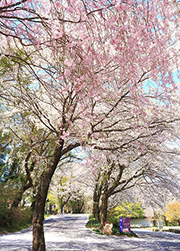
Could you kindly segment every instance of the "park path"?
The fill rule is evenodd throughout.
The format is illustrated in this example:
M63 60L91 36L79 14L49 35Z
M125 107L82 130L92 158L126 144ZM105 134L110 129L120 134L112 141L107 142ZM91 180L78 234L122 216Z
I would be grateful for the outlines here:
M110 250L119 251L123 250L144 251L180 251L180 235L171 233L152 232L140 229L141 230L136 229L135 232L138 234L139 238L132 238L113 236L98 235L94 232L89 229L85 229L85 225L88 219L88 215L84 214L70 214L66 215L55 215L50 217L45 220L45 233L46 247L47 251L99 251L112 251ZM0 235L0 251L30 251L32 244L32 228L29 228L14 234Z

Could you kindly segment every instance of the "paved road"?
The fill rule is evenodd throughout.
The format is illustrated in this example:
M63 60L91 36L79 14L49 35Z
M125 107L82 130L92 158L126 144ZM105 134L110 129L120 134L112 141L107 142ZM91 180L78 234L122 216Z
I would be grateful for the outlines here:
M139 238L127 238L114 236L110 236L98 235L90 230L85 228L85 224L88 219L88 215L72 215L60 215L52 216L45 220L45 231L46 247L47 251L100 251L112 251L110 250L119 251L127 250L140 251L180 251L180 235L171 233L155 232L146 231L142 229L139 230L137 229L134 231L138 234ZM0 251L31 251L32 235L32 227L14 234L0 235Z

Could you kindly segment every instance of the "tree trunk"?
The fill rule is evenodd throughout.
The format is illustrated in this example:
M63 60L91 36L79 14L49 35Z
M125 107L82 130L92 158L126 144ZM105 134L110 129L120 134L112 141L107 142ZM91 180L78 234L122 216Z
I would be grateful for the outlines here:
M31 186L32 188L32 183L27 183L29 184L23 185L22 189L18 191L16 196L13 202L12 207L18 207L18 206L20 203L22 199L22 197L25 191L29 189Z
M57 148L56 148L55 152L51 160L51 164L47 168L43 173L40 180L40 184L38 190L36 198L34 211L33 216L33 251L45 251L46 249L45 247L44 230L43 226L44 218L45 204L49 186L52 177L59 161L61 157L62 146Z
M101 224L100 228L102 228L105 224L105 223L107 220L107 215L108 201L108 196L105 192L102 197L101 213Z
M38 193L36 197L34 212L33 217L33 251L45 251L45 247L44 230L43 228L44 216L45 203L48 189L49 185L50 182L48 180L47 183L45 177L42 177L40 183L41 183L39 189L38 188Z
M33 161L30 166L30 168L28 168L28 163L32 153L32 151L30 151L25 159L25 165L24 165L26 173L26 178L22 184L22 188L17 192L16 197L13 202L12 207L18 207L18 206L22 199L22 197L25 191L32 187L33 185L32 179L31 177L31 173L33 170L36 163L36 161ZM18 164L18 160L16 160L17 162ZM16 164L16 162L13 163Z
M98 191L98 187L97 183L94 190L93 199L93 216L96 220L100 220L100 207L99 203L100 205L100 199L101 193L102 192Z
M60 211L61 209L61 214L63 214L64 207L62 205L61 207Z
M94 194L93 199L93 217L97 220L101 219L100 218L100 206L99 208L100 198L98 196Z
M164 220L165 226L168 226L168 221L167 221L165 216L164 215Z
M69 194L69 195L64 202L62 198L58 200L61 202L60 203L61 213L63 213L63 209L66 204L67 204L71 197L71 194Z
M21 202L24 191L22 190L24 189L20 190L13 201L12 206L13 207L18 207L19 203Z

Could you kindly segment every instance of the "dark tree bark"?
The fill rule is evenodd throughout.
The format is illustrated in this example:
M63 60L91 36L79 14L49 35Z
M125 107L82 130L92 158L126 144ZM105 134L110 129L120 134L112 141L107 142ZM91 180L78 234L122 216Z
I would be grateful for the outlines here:
M164 215L164 220L165 226L168 226L168 221L167 221L165 216Z
M51 161L51 163L43 173L40 180L40 184L38 190L35 202L35 206L33 216L33 251L44 251L46 250L45 246L44 231L43 224L44 220L44 216L45 204L49 186L52 177L56 168L61 157L62 147L63 149L63 143L61 143L61 146L57 147Z
M36 197L34 210L33 217L33 251L46 251L44 235L44 230L43 226L44 218L45 204L49 187L51 180L53 175L62 156L73 149L81 145L78 143L68 145L67 147L63 149L63 144L64 144L63 140L61 140L60 145L56 147L54 154L49 164L46 169L42 174L40 179L39 186Z
M107 216L108 202L108 194L106 193L104 193L102 197L101 212L101 224L100 228L102 228L105 224L105 223L107 220Z
M97 220L101 219L100 218L100 195L97 190L97 185L94 190L93 199L93 217Z
M61 209L61 214L63 214L63 206L61 206L60 211Z
M33 186L32 177L31 179L31 174L33 170L36 163L37 162L33 161L32 162L30 166L30 168L28 168L29 161L32 153L32 151L29 151L29 152L26 158L25 159L25 163L24 168L25 166L26 176L24 181L23 181L21 189L19 190L13 202L12 207L18 207L18 206L22 199L22 197L25 191L32 187Z
M25 191L29 189L31 186L32 188L32 183L28 183L27 185L23 186L21 190L19 191L18 191L17 195L14 200L12 206L13 207L18 207L18 206L22 199L22 197Z
M93 216L96 220L100 220L100 201L103 185L104 187L104 182L102 180L100 181L101 176L100 172L98 176L97 175L96 184L94 189L93 198Z
M63 201L63 198L60 198L59 200L60 202L61 214L63 213L63 209L66 204L67 204L71 197L71 194L68 194L70 195L66 198L67 199Z

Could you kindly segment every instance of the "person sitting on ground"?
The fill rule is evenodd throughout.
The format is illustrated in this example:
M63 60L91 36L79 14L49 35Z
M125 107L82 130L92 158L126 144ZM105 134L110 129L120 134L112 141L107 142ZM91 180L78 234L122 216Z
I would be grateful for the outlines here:
M109 224L111 223L108 221L106 221L105 226L103 228L103 234L106 234L111 235L112 234L112 230L113 224Z

